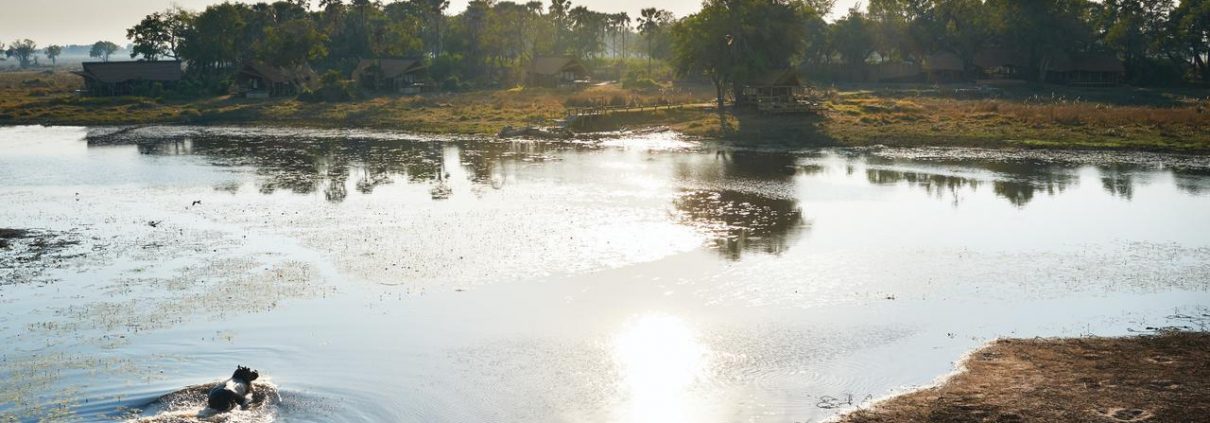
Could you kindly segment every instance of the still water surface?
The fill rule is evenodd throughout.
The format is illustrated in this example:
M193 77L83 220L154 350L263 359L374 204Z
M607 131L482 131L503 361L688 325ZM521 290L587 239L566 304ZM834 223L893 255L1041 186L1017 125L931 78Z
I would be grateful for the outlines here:
M564 143L441 139L380 132L158 127L126 131L65 127L0 127L0 226L35 231L0 252L0 343L0 415L28 421L53 415L112 421L144 411L161 395L226 376L238 364L253 366L280 389L280 404L248 421L478 421L659 422L818 421L908 387L923 385L952 370L961 354L995 337L1119 335L1166 326L1204 327L1210 308L1210 160L1160 155L921 149L826 150L742 149L688 141L671 134L621 135L611 139Z

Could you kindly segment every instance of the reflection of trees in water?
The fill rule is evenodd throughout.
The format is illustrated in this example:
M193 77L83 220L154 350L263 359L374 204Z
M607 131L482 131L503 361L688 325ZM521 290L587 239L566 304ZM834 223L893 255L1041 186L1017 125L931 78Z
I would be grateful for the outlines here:
M743 252L756 251L772 254L779 254L787 250L805 226L798 202L789 195L795 175L802 172L815 173L823 170L822 166L812 165L798 166L799 155L783 152L740 151L716 151L713 160L677 162L676 177L691 187L673 199L674 216L678 222L695 228L708 234L714 247L723 255L734 260L741 258Z
M138 149L141 154L156 155L194 155L206 157L215 165L252 167L257 177L258 192L269 194L283 190L301 194L322 192L328 201L341 202L348 196L348 180L354 178L353 189L363 194L370 194L379 186L392 183L401 177L412 183L429 183L443 177L446 171L443 166L463 166L472 182L489 184L499 189L505 180L499 163L511 160L538 161L551 159L545 152L558 148L544 144L482 143L455 144L431 142L368 140L317 140L277 137L259 137L195 136L188 139L163 139L139 142ZM452 163L446 163L445 150L461 147Z
M941 199L948 193L952 198L955 206L959 203L958 190L966 188L973 190L977 189L980 184L979 180L957 176L926 173L920 172L888 170L882 169L867 169L867 179L870 183L879 185L904 183L910 186L923 189L931 195Z
M1182 169L1178 168L1172 170L1176 187L1182 191L1192 195L1197 195L1210 193L1210 169Z
M798 155L782 152L740 151L722 152L717 156L722 159L724 174L730 178L740 178L764 181L785 181L790 179L798 173L797 165Z
M1064 191L1078 182L1078 177L1073 173L1071 168L1051 165L1025 162L995 162L954 161L950 162L930 162L930 164L949 164L968 168L981 169L993 172L1000 175L991 182L993 193L1007 200L1017 207L1023 207L1031 201L1038 192L1053 196ZM975 191L983 182L977 179L959 176L916 171L902 171L872 168L867 170L867 180L873 184L904 184L923 189L930 194L941 198L944 193L956 194L959 189L968 188ZM880 160L875 163L894 163L887 160ZM953 203L957 206L958 200L956 195Z
M678 221L708 233L717 249L730 259L739 259L745 250L756 250L772 254L785 252L804 226L801 211L795 200L772 198L757 194L730 190L715 191L711 190L685 191L673 201Z
M1147 169L1136 165L1115 164L1113 165L1105 165L1097 167L1101 177L1102 186L1107 193L1129 200L1133 198L1133 194L1136 183L1138 183L1136 176L1140 171Z

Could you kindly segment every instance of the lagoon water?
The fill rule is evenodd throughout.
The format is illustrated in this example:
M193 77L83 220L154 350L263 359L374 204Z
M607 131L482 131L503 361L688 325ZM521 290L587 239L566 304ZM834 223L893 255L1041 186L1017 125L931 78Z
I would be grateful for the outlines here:
M32 230L0 253L0 418L114 420L153 414L157 397L225 377L239 364L257 368L277 387L281 401L248 421L330 422L335 421L816 422L951 372L962 354L996 337L1126 335L1172 326L1204 328L1210 316L1210 159L1144 154L947 150L738 148L656 133L561 143L420 137L386 132L174 127L138 128L0 127L0 228Z

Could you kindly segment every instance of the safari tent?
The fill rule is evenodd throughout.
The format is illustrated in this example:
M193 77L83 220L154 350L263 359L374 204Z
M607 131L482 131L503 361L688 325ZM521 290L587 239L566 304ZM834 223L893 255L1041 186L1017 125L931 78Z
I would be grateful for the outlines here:
M589 75L588 69L576 58L568 56L539 56L533 58L527 70L527 84L533 86L558 88L567 87L573 87L579 84L587 82Z
M319 82L317 74L307 64L291 68L273 66L260 62L248 62L241 67L235 78L239 93L248 98L261 98L292 95L298 94L302 89L312 87Z
M353 79L363 88L368 90L410 94L416 94L427 88L423 81L427 68L421 59L364 59L359 62L352 75Z
M1125 75L1125 68L1123 64L1116 56L1109 54L1077 54L1073 55L1061 54L1054 54L1047 57L1044 61L1046 82L1084 86L1109 86L1121 84Z
M129 61L125 62L86 62L82 64L82 70L72 72L83 78L86 92L93 96L126 95L132 94L136 87L145 84L159 84L165 88L171 89L182 79L183 73L180 61Z
M946 52L940 52L925 56L922 61L921 68L929 82L957 82L965 79L965 66L961 58L952 53Z
M1022 81L1029 78L1029 63L1025 57L1011 50L1002 48L989 48L978 51L975 55L973 62L979 73L979 79L997 81Z

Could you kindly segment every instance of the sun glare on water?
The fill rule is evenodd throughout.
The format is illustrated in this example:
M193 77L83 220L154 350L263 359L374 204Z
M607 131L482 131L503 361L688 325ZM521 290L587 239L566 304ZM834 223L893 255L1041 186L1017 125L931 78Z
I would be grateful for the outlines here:
M639 317L628 323L614 338L613 355L620 371L620 382L628 396L618 414L622 422L682 422L695 421L701 411L690 391L695 381L701 377L707 367L708 349L700 343L693 329L678 317L661 314L653 314Z

